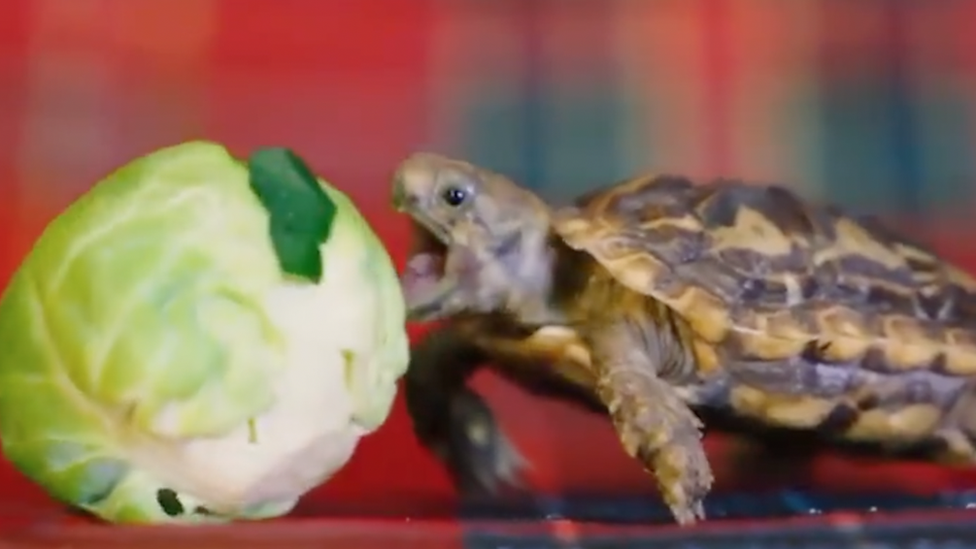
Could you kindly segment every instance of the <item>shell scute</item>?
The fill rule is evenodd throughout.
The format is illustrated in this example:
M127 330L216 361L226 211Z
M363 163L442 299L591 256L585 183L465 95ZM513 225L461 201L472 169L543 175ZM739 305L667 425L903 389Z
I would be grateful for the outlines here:
M795 338L774 337L762 332L740 332L735 340L735 357L740 358L758 359L768 361L784 360L800 355L808 344L808 340Z
M815 346L817 353L811 353L810 359L815 362L830 364L847 363L855 362L863 358L872 347L873 341L858 337L842 337L834 337L828 340L817 340Z
M811 429L820 427L837 406L836 400L813 396L797 395L780 395L769 393L747 385L738 385L732 388L730 395L730 404L739 414L776 425Z
M976 375L976 335L971 330L959 328L952 328L945 331L944 347L945 361L943 366L946 372L950 374L968 376Z

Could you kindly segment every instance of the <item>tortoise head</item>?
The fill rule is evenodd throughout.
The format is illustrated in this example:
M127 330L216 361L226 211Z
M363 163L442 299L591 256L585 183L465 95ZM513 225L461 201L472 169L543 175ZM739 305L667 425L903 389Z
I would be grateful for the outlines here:
M462 161L427 153L417 153L403 161L393 176L393 204L396 209L409 215L413 222L413 244L410 259L401 280L411 320L434 320L461 313L483 313L504 312L518 302L544 292L550 276L548 243L550 210L541 199L504 176Z

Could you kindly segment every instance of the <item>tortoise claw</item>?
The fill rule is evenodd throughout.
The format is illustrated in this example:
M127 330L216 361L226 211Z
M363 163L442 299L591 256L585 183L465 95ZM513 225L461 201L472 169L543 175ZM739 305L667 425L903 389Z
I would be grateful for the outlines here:
M466 496L473 497L496 496L505 491L525 491L526 485L523 473L531 468L531 464L519 451L513 442L504 434L487 404L475 392L465 391L454 396L451 403L449 436L446 459L460 491Z
M673 436L662 446L656 446L662 442L658 439L645 436L638 442L635 454L655 476L662 496L678 523L686 526L705 519L704 500L713 484L713 476L703 445L698 437Z
M678 524L689 525L706 518L704 507L704 499L712 482L712 477L709 469L700 467L704 456L690 457L688 452L674 452L685 455L687 460L682 468L675 468L673 463L666 465L661 465L661 456L655 461L655 474L664 477L659 480L662 493ZM669 472L674 472L674 476L668 476ZM688 448L693 454L694 449Z
M678 524L687 525L705 518L703 502L713 483L713 474L701 440L700 421L688 407L676 396L668 385L655 377L644 372L624 369L607 375L601 382L601 389L625 450L644 464L645 468L655 476L665 503L669 506Z

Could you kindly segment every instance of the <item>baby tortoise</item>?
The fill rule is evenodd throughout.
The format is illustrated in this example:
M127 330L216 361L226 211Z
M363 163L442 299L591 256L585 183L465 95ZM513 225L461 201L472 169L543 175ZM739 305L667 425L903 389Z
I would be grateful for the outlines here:
M488 360L538 393L587 400L609 413L625 450L652 472L677 521L685 525L703 517L702 502L714 479L701 443L702 423L691 408L711 409L771 425L823 432L842 440L876 442L893 449L936 443L941 459L962 465L975 462L976 410L972 408L976 370L976 280L924 248L834 206L813 206L784 188L724 180L698 184L676 176L643 176L614 184L579 197L573 206L554 208L500 174L457 160L420 152L403 161L393 179L394 206L415 221L414 248L402 282L412 321L450 320L415 347L405 392L419 438L450 464L459 481L483 485L510 477L524 464L513 446L498 433L474 427L492 425L490 412L463 383L472 370ZM451 439L462 436L495 453L486 457L457 455L480 446ZM493 467L471 470L471 465L487 459Z

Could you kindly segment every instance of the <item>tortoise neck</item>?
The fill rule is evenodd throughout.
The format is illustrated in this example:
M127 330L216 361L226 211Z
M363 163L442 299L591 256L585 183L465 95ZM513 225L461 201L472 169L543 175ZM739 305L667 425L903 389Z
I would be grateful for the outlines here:
M519 234L519 248L510 255L509 270L512 274L510 278L505 308L515 316L519 323L529 326L539 326L565 323L559 311L553 308L553 292L556 276L557 250L553 248L553 241L545 231L527 230Z

